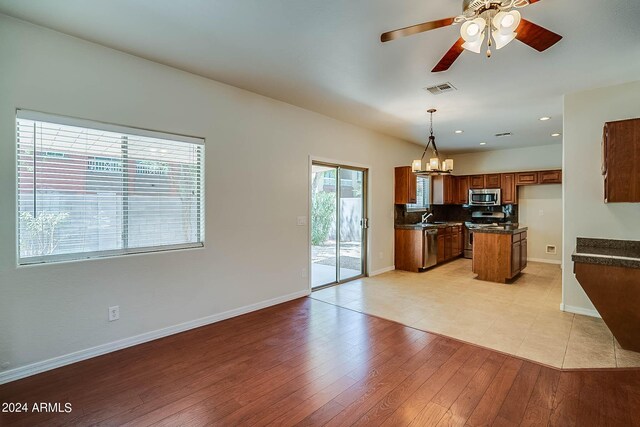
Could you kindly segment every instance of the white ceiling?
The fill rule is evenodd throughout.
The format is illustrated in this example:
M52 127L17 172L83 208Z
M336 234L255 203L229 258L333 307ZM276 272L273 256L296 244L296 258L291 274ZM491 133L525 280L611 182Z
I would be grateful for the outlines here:
M522 10L524 17L565 36L561 42L542 54L516 41L494 54L491 59L465 51L448 72L433 74L430 70L458 37L457 25L383 44L378 41L382 32L431 20L454 16L460 13L462 0L47 0L0 0L0 12L130 53L217 80L410 141L424 143L428 125L426 108L436 107L435 128L440 150L448 153L560 143L560 138L552 138L550 133L562 131L562 94L640 79L640 0L543 0ZM429 85L450 81L459 91L435 96L422 89ZM493 134L512 131L515 136L498 139ZM551 121L539 122L540 116L552 116ZM464 129L464 135L453 135L455 129Z

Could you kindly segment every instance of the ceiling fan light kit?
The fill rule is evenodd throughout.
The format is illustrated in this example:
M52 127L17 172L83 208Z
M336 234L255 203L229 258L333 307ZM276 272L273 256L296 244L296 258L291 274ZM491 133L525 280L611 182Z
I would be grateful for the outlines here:
M381 42L387 42L402 37L420 33L451 25L461 24L460 33L461 37L446 53L437 65L433 68L432 72L439 72L448 70L464 50L480 53L486 40L487 48L487 57L491 56L491 47L495 46L498 51L516 39L541 52L551 47L561 40L561 36L522 18L521 14L518 10L541 0L463 0L463 13L458 16L420 24L384 33L381 37Z

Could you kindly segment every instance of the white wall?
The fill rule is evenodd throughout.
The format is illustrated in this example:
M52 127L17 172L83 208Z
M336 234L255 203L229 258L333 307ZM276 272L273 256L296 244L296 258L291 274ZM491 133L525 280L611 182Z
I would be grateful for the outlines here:
M289 105L0 15L0 223L0 363L5 373L25 365L265 301L306 293L309 279L301 276L308 263L308 229L296 226L296 216L308 215L309 155L370 166L370 243L371 249L370 272L393 266L393 166L407 165L423 151L421 147L375 133ZM202 249L39 266L16 268L16 242L15 113L16 107L206 138L206 248ZM107 323L107 306L120 305L121 317L118 322Z
M562 185L558 184L544 185L523 186L519 188L519 204L518 208L519 222L528 227L528 258L535 261L550 262L560 264L562 257ZM556 254L546 254L546 245L556 245Z
M536 146L530 147L488 151L483 151L472 153L453 155L455 174L458 175L481 174L495 172L505 172L534 170L557 169L561 168L562 164L562 144L554 144L552 145Z
M606 238L632 240L640 240L640 204L605 204L603 178L601 174L601 142L604 122L640 117L640 81L631 83L566 95L564 101L564 173L565 177L564 190L564 247L563 300L566 310L573 311L595 310L593 306L575 278L571 258L578 237Z

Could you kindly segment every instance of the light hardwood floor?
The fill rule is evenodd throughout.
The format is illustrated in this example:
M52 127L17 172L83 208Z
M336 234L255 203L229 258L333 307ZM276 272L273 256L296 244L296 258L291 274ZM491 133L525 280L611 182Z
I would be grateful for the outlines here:
M555 264L531 263L511 286L477 280L471 270L471 260L459 259L423 273L395 271L314 292L312 298L361 312L392 320L422 330L437 333L555 367L568 368L595 368L640 367L640 353L623 350L618 346L609 330L601 319L568 313L560 311L561 295L561 268Z
M74 410L69 414L47 413L0 414L0 425L43 426L149 426L261 426L266 425L389 426L500 425L595 426L600 425L637 426L640 409L640 370L630 370L565 372L363 314L309 298L295 301L99 357L0 386L0 402L70 402Z

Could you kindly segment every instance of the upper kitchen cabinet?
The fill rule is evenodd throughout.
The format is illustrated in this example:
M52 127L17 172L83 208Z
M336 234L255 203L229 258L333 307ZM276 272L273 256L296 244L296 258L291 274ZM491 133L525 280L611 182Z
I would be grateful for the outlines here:
M500 186L501 190L502 204L516 204L517 200L516 173L506 173L500 175Z
M605 202L610 203L636 203L640 202L640 118L634 119L605 123L603 137L603 161L602 170L604 177Z
M395 204L399 204L403 205L410 204L415 204L417 201L417 177L410 166L403 167L395 167Z
M485 175L473 175L469 177L469 188L474 189L484 189L485 187Z
M469 185L469 176L460 176L456 177L455 181L457 185L457 191L455 203L461 205L468 204L468 195L470 186Z
M432 177L432 203L435 205L442 205L455 204L457 197L457 189L455 184L456 180L454 176L448 175L440 175Z
M516 173L516 185L534 185L539 183L538 180L538 172L533 171L535 172L520 172Z
M538 184L558 184L562 183L562 170L552 170L550 171L542 171L538 172Z
M501 187L501 175L499 174L488 174L484 176L484 188L489 189L496 189Z

